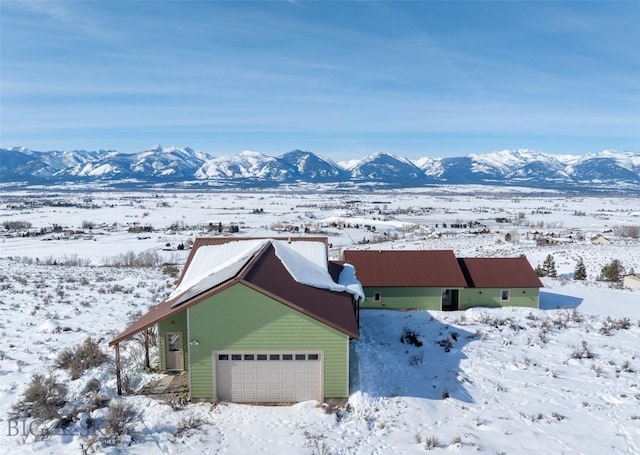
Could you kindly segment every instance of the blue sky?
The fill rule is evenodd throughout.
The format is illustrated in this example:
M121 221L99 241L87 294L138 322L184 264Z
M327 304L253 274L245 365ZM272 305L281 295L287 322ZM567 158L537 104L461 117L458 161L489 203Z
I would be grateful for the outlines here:
M219 156L250 149L274 156L298 148L337 159L359 158L374 152L387 152L411 158L426 156L454 156L525 147L545 152L580 154L607 149L640 151L640 1L417 2L134 1L0 1L0 147L24 146L35 150L114 149L124 152L143 151L155 144L187 146Z

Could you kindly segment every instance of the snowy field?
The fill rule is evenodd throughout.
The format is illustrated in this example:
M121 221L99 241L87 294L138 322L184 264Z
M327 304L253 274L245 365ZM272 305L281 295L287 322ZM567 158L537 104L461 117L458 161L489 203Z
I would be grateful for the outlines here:
M375 454L452 453L521 454L640 454L640 292L620 289L596 280L603 266L617 258L628 271L640 271L640 239L627 235L640 225L640 198L578 197L534 190L447 187L432 190L339 194L293 191L232 193L0 192L0 334L0 445L2 453L48 453ZM169 403L143 396L116 396L110 339L136 315L167 296L176 285L165 264L152 267L115 266L130 258L145 257L182 266L190 243L197 235L216 234L221 227L223 235L262 236L327 235L331 243L331 257L339 260L342 248L453 249L458 256L526 256L534 268L552 254L559 278L544 278L540 309L473 309L462 312L412 312L362 311L360 340L352 344L352 388L348 403L337 409L310 402L284 407ZM20 400L34 373L51 374L69 390L61 413L75 418L65 429L51 429L45 438L39 421L11 419L12 406ZM106 416L107 406L88 411L86 387L98 380L101 398L133 404L139 412L130 435L114 441L100 428L86 429L88 415L98 423ZM77 380L55 365L60 352L77 346L91 336L112 361L86 371ZM161 377L140 368L140 343L124 343L123 363L131 387L136 389ZM399 342L406 329L415 332L424 345L417 347ZM578 258L584 259L587 281L571 280ZM611 243L591 243L599 233Z

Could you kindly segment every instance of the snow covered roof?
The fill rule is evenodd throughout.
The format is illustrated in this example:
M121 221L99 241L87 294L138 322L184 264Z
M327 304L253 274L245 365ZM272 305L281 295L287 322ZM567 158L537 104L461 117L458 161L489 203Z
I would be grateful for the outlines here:
M244 239L228 238L221 242L212 244L196 241L177 287L167 299L154 307L109 343L115 344L189 306L196 304L231 284L241 282L354 338L359 338L359 330L351 302L364 300L364 290L356 278L352 265L343 264L336 283L329 272L326 243L315 241L287 241L271 239Z
M173 300L172 307L177 306L189 299L236 276L253 256L264 244L264 240L248 240L244 241L236 241L218 245L206 245L196 249L176 289L169 295L168 299Z
M242 269L254 255L268 244L273 244L277 256L291 276L300 284L338 292L348 292L360 301L364 299L364 292L354 273L341 274L337 284L329 274L326 245L316 241L286 241L271 239L252 239L250 240L236 240L221 244L200 246L195 251L177 287L170 295L168 299L173 300L172 307L178 306L187 300L225 282L239 274Z

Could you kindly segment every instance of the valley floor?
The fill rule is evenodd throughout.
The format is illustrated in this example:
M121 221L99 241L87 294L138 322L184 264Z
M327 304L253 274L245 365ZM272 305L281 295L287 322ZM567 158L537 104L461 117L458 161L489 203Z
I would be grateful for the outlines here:
M445 453L522 454L640 454L640 291L621 290L595 280L604 265L617 258L629 269L640 270L639 239L613 237L615 226L638 226L640 207L637 198L572 198L557 194L475 195L450 189L439 195L403 193L363 195L281 194L91 194L95 208L84 208L82 195L56 195L61 202L75 197L79 205L28 205L31 194L11 194L12 205L0 206L0 221L31 225L33 232L59 224L67 232L91 224L90 235L25 237L9 233L0 239L0 450L10 454L154 453L326 455ZM525 255L534 268L550 254L555 258L559 278L544 278L539 309L473 309L462 312L398 312L373 310L361 312L361 340L351 343L351 392L347 404L335 409L312 402L280 407L227 404L165 402L146 395L116 395L112 353L107 342L141 312L165 298L175 287L176 277L163 273L163 267L115 267L115 259L153 254L180 267L189 251L175 248L218 224L236 223L244 236L288 235L287 226L308 227L329 236L332 259L339 259L341 248L452 249L458 257ZM45 438L34 420L13 420L10 415L35 373L50 374L69 389L62 412L74 419L65 429L50 428ZM97 386L104 402L132 404L139 413L129 436L114 440L103 431L108 408L88 409L87 385ZM90 336L111 360L72 379L67 370L55 367L60 352L77 346ZM129 385L136 390L163 377L143 371L141 343L125 342L122 361ZM476 235L453 225L473 219L486 223L491 233ZM539 247L531 235L536 230L555 235L559 242ZM583 282L570 280L579 257L585 261L588 278ZM399 341L406 330L414 331L423 343L419 348ZM611 245L594 245L588 239L597 233L612 237ZM149 237L129 230L147 223L156 229ZM583 240L559 241L576 232L583 234ZM505 242L506 233L514 233L515 241Z

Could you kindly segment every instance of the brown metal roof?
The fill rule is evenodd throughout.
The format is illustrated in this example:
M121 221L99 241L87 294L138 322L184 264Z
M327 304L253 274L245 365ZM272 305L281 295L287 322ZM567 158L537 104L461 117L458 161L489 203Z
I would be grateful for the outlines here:
M361 284L366 287L466 287L467 284L452 250L344 250L344 260L355 267L356 275Z
M516 257L514 258L462 258L458 260L470 287L481 288L539 288L544 286L525 257Z
M351 302L351 294L321 289L299 283L291 276L277 256L271 243L266 243L247 263L236 276L172 308L175 299L166 300L152 308L108 343L114 345L159 322L237 283L243 283L264 294L286 305L334 328L353 338L359 338L358 327ZM189 257L190 260L199 246L221 244L227 242L211 243L196 241ZM234 241L243 238L228 238ZM310 237L299 239L310 241Z

